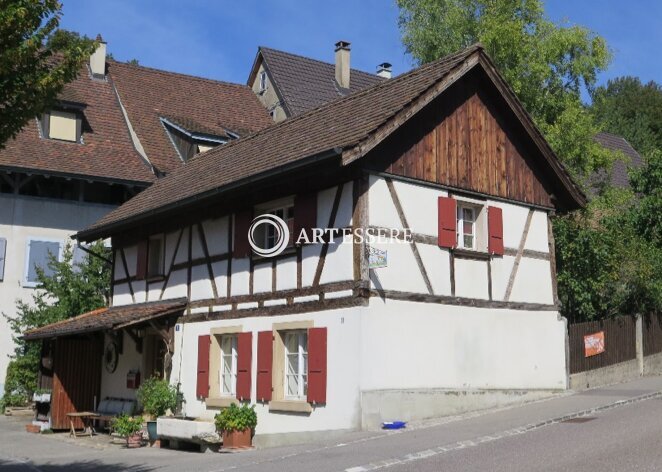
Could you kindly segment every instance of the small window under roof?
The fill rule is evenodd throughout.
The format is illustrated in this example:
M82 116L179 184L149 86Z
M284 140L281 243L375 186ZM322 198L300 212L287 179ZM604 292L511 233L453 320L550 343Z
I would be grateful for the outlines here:
M77 142L79 141L78 130L78 118L76 113L57 110L50 111L48 130L48 137L52 139L57 139L66 141Z

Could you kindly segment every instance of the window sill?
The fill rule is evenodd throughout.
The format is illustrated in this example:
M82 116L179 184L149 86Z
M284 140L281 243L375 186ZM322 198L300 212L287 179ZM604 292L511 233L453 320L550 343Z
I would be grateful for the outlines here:
M275 256L267 257L258 255L252 252L251 251L251 255L253 262L257 263L261 262L277 260L286 258L296 256L297 250L297 246L287 246L283 251L283 252Z
M233 404L238 404L240 403L238 399L234 397L217 397L213 398L207 398L205 402L207 407L215 407L224 408L228 407Z
M274 400L269 403L269 411L284 412L310 413L314 410L308 402L301 400Z
M489 260L491 256L490 252L486 252L474 250L458 248L453 249L453 254L457 257L462 258L482 260Z
M145 280L150 283L155 282L164 281L165 279L165 275L151 275L153 276L148 276Z

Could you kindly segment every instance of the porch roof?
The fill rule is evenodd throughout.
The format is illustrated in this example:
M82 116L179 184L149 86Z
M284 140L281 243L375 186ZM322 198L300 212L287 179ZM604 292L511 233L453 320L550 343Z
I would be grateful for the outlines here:
M26 331L23 335L23 340L34 340L59 337L90 332L118 329L145 322L161 317L174 314L184 309L187 303L186 297L177 299L102 308L85 313L78 316Z

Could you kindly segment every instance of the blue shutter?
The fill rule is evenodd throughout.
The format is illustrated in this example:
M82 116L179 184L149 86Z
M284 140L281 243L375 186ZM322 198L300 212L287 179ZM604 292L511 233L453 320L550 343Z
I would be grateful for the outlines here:
M5 260L6 256L6 239L4 238L0 238L0 281L3 281L4 279Z
M32 240L29 244L29 252L27 278L27 282L34 283L38 282L37 277L36 267L40 267L46 276L53 276L53 270L48 266L49 258L49 253L53 255L57 260L59 257L60 244L57 242L53 242Z
M85 264L86 260L88 256L86 252L78 246L74 246L73 248L72 261L73 271L76 273L80 272L81 268L81 265Z

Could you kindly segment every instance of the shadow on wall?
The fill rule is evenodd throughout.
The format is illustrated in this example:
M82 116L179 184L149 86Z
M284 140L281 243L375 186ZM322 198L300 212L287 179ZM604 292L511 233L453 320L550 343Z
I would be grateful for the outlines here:
M0 470L8 472L16 472L33 471L37 470L43 472L87 471L104 472L112 472L130 470L133 472L146 472L155 469L151 467L130 465L121 463L109 464L105 464L97 460L89 461L81 461L58 464L41 464L37 467L28 461L0 459Z

